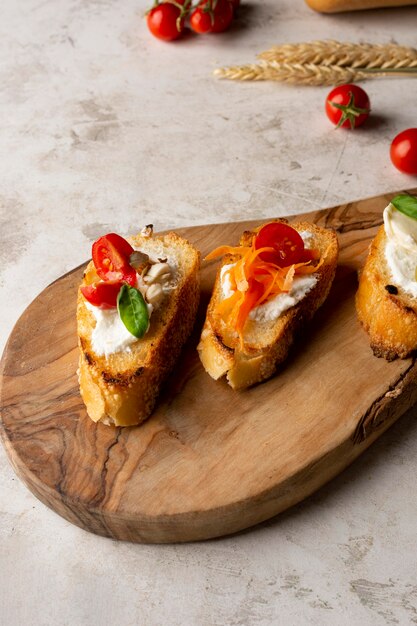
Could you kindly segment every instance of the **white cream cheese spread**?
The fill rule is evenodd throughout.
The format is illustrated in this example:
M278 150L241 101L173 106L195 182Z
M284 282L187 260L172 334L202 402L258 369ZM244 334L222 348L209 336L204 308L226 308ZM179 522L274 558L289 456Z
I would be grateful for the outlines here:
M254 308L249 315L250 319L261 322L272 321L278 319L280 315L303 299L307 294L317 283L317 278L313 275L307 275L294 278L292 286L289 292L279 294L262 304Z
M273 321L279 318L280 315L303 299L307 294L317 283L317 277L313 274L309 275L294 277L292 286L289 292L279 294L262 304L254 308L249 315L249 319L260 322ZM226 264L221 268L220 279L224 299L232 296L234 292L228 271L234 264ZM312 238L312 234L306 230L300 233L305 245Z
M92 347L95 353L106 357L115 352L123 351L130 351L130 345L137 341L137 338L128 331L115 308L109 309L101 309L85 301L85 305L95 318L95 326L92 332L91 341Z
M101 309L84 300L84 304L94 317L95 321L95 325L92 331L91 340L92 348L97 355L108 357L110 354L122 351L130 352L131 348L129 347L139 339L131 334L127 329L120 317L117 308L105 309ZM176 275L175 277L176 264L172 258L165 259L161 251L161 257L169 265L170 275L169 281L165 280L161 286L164 294L169 293L175 286ZM146 297L146 291L150 288L139 274L137 274L137 287L144 297ZM150 320L153 312L159 304L154 306L148 302L146 303ZM153 263L157 264L159 259L148 254ZM145 252L144 249L135 249L139 251Z
M417 297L417 278L416 274L417 268L417 220L409 217L399 211L390 203L384 210L384 226L387 237L387 241L385 249L385 257L395 285L400 287L413 297Z

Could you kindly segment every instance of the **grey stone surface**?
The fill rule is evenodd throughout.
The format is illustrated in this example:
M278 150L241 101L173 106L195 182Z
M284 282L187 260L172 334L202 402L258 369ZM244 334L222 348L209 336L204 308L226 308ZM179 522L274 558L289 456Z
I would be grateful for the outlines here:
M357 41L416 43L417 7L333 16L315 14L300 0L244 2L238 23L225 36L191 37L170 46L150 37L141 18L148 4L142 0L2 0L0 15L0 59L1 165L0 188L0 349L4 345L18 315L47 284L86 259L92 239L110 229L127 235L150 221L158 228L285 215L417 185L416 180L399 173L389 164L389 141L402 129L416 125L417 80L396 80L366 83L374 111L368 125L355 133L333 130L322 110L328 88L302 88L269 83L241 84L218 81L211 76L214 67L253 61L256 53L276 43L328 38ZM0 450L0 623L7 625L231 625L268 624L366 625L417 623L416 529L417 428L412 410L344 473L312 497L276 519L240 535L204 543L167 546L130 545L93 536L67 523L39 503L15 476L4 453Z

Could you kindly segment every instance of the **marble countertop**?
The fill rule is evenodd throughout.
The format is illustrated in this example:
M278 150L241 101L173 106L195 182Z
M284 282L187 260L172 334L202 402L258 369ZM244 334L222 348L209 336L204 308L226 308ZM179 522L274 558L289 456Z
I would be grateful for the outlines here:
M0 220L0 349L4 345L17 317L46 285L86 259L92 240L109 229L128 235L150 221L158 228L283 215L326 207L356 199L415 186L417 181L394 170L388 155L390 140L402 129L416 125L417 81L393 79L366 83L374 111L367 126L356 132L335 131L322 111L327 88L308 88L269 83L240 84L213 79L212 72L218 66L254 62L256 53L274 44L328 38L343 40L416 44L417 7L330 16L315 14L300 0L243 1L240 17L227 35L205 37L190 36L175 44L164 44L148 35L142 16L148 4L143 0L3 0L0 24L1 133ZM0 455L0 623L11 625L225 625L269 624L368 625L417 623L416 529L417 494L413 487L417 470L417 438L416 411L409 411L351 467L309 499L275 519L239 535L204 543L164 546L134 545L97 537L72 526L36 500L14 474L2 449Z

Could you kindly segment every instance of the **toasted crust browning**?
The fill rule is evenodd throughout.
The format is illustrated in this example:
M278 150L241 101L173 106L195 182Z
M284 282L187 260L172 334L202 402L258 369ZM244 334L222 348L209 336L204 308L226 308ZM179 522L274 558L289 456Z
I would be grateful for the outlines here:
M296 335L300 328L311 318L327 297L335 274L339 249L336 233L331 230L321 228L313 224L300 222L292 225L298 231L311 232L311 247L320 249L321 255L326 255L325 261L316 273L317 283L300 302L283 313L274 321L262 322L247 320L244 333L244 345L242 349L235 332L217 320L214 313L217 302L221 299L220 267L217 275L198 349L201 362L208 373L216 380L225 375L230 386L234 389L243 389L267 379L273 375L278 365L285 360ZM241 246L251 240L253 233L244 233L241 238ZM226 257L223 261L222 265L233 261L232 257Z
M356 297L356 307L359 319L370 338L371 347L376 357L382 357L390 361L399 358L406 358L413 352L417 350L417 301L394 284L385 257L385 247L387 240L385 229L381 226L374 240L372 241L367 259L359 278L359 285Z
M77 317L78 337L80 350L79 373L80 391L89 415L93 421L119 426L130 426L140 424L152 413L162 382L173 368L183 346L192 331L199 301L199 272L200 258L198 250L184 239L172 232L162 237L148 237L139 235L128 240L135 248L139 248L151 256L164 258L168 257L175 260L175 287L166 297L160 308L152 314L149 330L143 338L132 344L131 349L110 354L107 358L96 354L92 348L91 339L95 321L94 317L85 305L85 301L80 290L78 294ZM91 261L84 274L83 285L94 280L94 267Z

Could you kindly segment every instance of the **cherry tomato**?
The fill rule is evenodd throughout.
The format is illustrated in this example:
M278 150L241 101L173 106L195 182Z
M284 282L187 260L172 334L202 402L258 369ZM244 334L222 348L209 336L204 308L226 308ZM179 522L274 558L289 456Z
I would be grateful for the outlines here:
M155 37L165 41L171 41L177 39L183 34L184 28L184 19L181 15L181 9L170 2L165 2L154 7L150 10L147 16L147 24L150 31Z
M240 0L230 0L228 1L232 4L232 8L233 8L235 12L236 10L240 5Z
M92 247L92 257L98 276L106 281L123 281L128 283L134 285L136 281L136 273L133 267L129 266L129 256L134 250L132 246L122 237L114 233L110 233L96 240Z
M230 25L233 19L233 6L229 0L218 0L213 10L214 18L213 24L211 32L216 33L224 32Z
M338 128L340 127L353 129L363 124L369 116L370 110L370 104L369 97L363 89L353 84L345 84L336 87L329 93L326 99L325 107L326 113L331 122Z
M233 19L233 6L231 0L202 0L197 7L192 13L190 17L190 24L192 29L199 34L210 33L219 33L225 31L230 25Z
M304 244L303 240L297 231L290 226L280 222L275 222L264 225L256 236L255 245L255 249L266 247L270 247L274 248L274 252L270 251L263 252L259 255L261 259L267 262L273 263L281 267L286 267L295 263L304 261L303 255L304 253Z
M117 297L121 288L124 283L117 281L115 282L100 282L89 285L82 286L80 289L82 294L88 302L101 309L109 309L117 307Z
M410 128L399 133L392 142L390 149L390 155L392 162L396 168L405 173L417 175L417 128Z
M212 19L211 15L208 11L204 11L202 7L198 6L190 15L190 25L193 31L199 34L204 34L212 32Z

